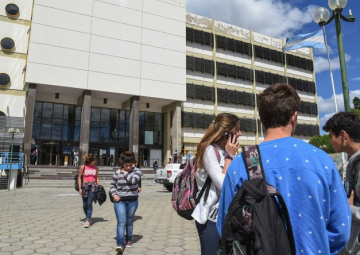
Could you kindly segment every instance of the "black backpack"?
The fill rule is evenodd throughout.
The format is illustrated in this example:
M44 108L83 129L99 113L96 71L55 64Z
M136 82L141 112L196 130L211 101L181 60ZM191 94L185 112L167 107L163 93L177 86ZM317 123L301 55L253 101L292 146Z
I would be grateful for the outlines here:
M218 255L284 255L291 255L296 254L295 244L289 214L286 205L280 192L266 182L265 175L263 169L258 146L243 146L243 157L249 180L245 180L242 186L233 199L228 209L222 233L222 238L219 243Z

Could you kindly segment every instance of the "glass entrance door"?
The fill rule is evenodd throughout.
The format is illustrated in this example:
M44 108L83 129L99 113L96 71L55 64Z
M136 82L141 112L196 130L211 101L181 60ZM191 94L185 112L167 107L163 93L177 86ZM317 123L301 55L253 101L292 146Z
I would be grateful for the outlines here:
M45 165L51 165L49 166L55 165L59 165L60 161L60 145L59 143L45 142L47 143L43 143L42 148L43 153L45 157L43 160L45 161L44 164Z

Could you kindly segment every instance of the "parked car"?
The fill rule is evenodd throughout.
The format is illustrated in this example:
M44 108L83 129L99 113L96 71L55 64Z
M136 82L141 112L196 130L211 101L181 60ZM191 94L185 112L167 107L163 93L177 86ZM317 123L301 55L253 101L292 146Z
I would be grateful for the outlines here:
M174 181L177 175L185 168L186 164L172 163L173 164L168 164L162 169L157 169L156 173L156 177L155 182L161 184L163 184L165 188L169 191L172 191Z

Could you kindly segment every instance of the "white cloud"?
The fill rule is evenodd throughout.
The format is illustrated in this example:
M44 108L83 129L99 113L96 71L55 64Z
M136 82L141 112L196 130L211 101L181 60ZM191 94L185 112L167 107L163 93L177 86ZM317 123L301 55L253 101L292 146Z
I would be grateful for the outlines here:
M188 12L200 15L245 28L249 28L256 32L279 38L283 38L287 36L292 35L294 31L301 29L304 25L312 22L312 14L316 7L315 5L310 5L303 9L298 8L292 3L286 2L279 0L226 0L222 1L214 0L187 0L187 10Z
M329 70L328 61L328 59L323 57L314 57L314 68L316 73L319 73L326 70ZM340 67L339 57L336 57L330 60L332 69L333 71L341 68ZM347 54L345 54L345 61L348 62L351 60L351 56Z
M357 77L355 78L350 79L353 81L360 81L360 77Z
M323 98L322 96L318 96L318 107L319 113L320 115L335 112L335 105L334 98L333 96L329 98ZM336 100L338 108L338 111L344 111L344 106L343 93L339 94L336 94ZM350 103L351 107L353 107L353 103L352 102L354 97L359 97L360 99L360 90L352 90L349 95L350 97Z
M333 112L326 114L321 118L319 119L320 123L320 128L321 134L323 134L328 133L322 130L324 129L322 129L325 124L326 124L327 120L328 120L337 112Z

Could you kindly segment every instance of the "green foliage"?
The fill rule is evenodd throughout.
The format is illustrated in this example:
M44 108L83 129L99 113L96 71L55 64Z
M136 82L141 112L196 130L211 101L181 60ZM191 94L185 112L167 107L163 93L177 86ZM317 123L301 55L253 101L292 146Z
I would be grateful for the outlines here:
M323 150L329 154L334 153L335 153L335 151L330 142L330 136L327 134L323 135L314 136L310 139L309 143Z
M354 108L356 109L351 109L351 112L355 114L360 118L360 109L358 109Z
M356 109L360 110L360 98L356 97L354 97L353 102L355 110Z

